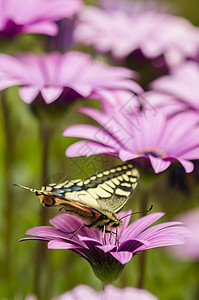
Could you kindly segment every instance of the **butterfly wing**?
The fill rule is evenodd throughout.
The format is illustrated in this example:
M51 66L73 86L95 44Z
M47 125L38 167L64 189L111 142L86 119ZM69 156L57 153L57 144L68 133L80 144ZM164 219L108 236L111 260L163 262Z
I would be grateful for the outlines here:
M97 205L95 208L102 212L106 210L107 211L111 211L116 213L120 211L125 205L131 197L135 191L137 187L139 179L139 174L138 169L134 168L132 164L127 164L106 170L90 177L84 180L84 185L87 195L91 195L92 198L96 199ZM83 200L84 197L81 196L81 200Z
M138 169L134 168L132 164L126 164L103 171L89 177L84 180L77 180L67 181L58 185L54 184L44 187L42 187L40 197L46 197L42 200L47 200L47 195L51 195L50 199L54 202L47 205L42 201L46 206L50 206L57 205L65 207L69 205L81 206L81 208L94 214L97 211L106 214L106 212L114 212L116 213L120 211L131 197L135 191L138 184L139 178L139 174Z

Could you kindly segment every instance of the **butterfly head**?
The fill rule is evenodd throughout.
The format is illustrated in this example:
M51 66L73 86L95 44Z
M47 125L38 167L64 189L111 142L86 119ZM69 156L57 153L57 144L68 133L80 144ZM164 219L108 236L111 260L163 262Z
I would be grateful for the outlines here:
M106 225L105 224L106 230L106 231L110 232L114 229L117 229L121 227L122 225L122 221L119 220L119 219L116 221L112 221Z
M103 230L105 226L106 233L107 232L111 232L114 230L112 229L117 229L121 227L122 226L122 222L118 217L116 213L112 212L107 212L107 213L100 216L97 221L94 227L99 230Z

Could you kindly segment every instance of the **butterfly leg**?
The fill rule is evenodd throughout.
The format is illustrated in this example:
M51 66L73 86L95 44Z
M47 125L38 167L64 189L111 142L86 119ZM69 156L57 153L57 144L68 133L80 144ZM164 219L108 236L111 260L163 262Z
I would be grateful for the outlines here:
M105 237L106 227L104 225L103 229L102 240L102 244L105 245Z
M81 225L78 229L75 230L73 234L70 238L71 239L76 235L78 231L84 227L85 227L85 224Z
M85 224L82 225L78 228L75 230L70 232L66 232L66 234L74 234L69 238L71 239L76 235L78 231L84 227L85 227Z
M120 244L122 243L120 242L119 241L118 235L117 231L115 232L110 231L110 233L114 238L115 240L115 244L118 250Z

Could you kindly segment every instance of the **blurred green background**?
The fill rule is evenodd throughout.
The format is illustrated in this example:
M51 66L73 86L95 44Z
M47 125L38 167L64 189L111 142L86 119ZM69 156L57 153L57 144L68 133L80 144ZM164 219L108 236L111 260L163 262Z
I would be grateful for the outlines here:
M76 140L72 138L62 138L62 132L66 125L92 121L76 112L78 107L84 105L99 106L97 102L90 100L81 100L71 106L59 120L54 120L51 124L54 131L50 140L48 150L47 176L42 178L43 167L41 125L38 119L33 113L30 106L24 103L18 95L18 88L11 88L6 91L6 108L2 106L0 112L0 192L0 285L0 299L24 299L27 294L34 292L35 279L35 266L37 241L31 241L19 243L19 239L25 236L26 230L40 224L41 205L36 197L27 191L13 187L13 182L34 188L40 188L44 181L51 182L60 182L66 179L83 178L103 169L119 164L120 160L105 156L86 158L65 158L66 147ZM198 300L198 285L199 269L197 263L186 261L179 261L171 257L165 249L154 249L147 252L146 276L145 287L162 300ZM45 262L41 269L42 299L48 299L58 295L80 284L87 284L97 290L101 290L101 283L94 275L88 263L70 251L60 250L48 250L48 257L49 263ZM162 175L156 175L156 181L153 185L149 202L154 205L153 211L163 211L167 213L163 221L170 220L177 214L197 205L198 183L193 174L186 175L184 179L187 187L183 192L176 187L171 188L168 180L173 170L169 169ZM21 36L9 43L1 43L1 52L14 53L23 51L42 52L44 37L37 35ZM198 13L199 5L198 0L176 0L170 2L175 13L186 17L196 25L199 25L199 18ZM137 286L139 274L139 255L137 255L126 266L119 280L115 283L117 287ZM142 183L125 209L139 210L139 200L141 196ZM48 220L59 212L55 209L48 209ZM91 4L95 1L84 1ZM10 126L5 125L8 120Z

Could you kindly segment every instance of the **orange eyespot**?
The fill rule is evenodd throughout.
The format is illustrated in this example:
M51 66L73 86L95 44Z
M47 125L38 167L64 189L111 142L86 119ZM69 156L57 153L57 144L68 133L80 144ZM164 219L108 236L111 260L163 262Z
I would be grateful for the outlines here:
M55 201L53 197L48 196L44 195L40 195L37 197L39 197L42 204L47 207L51 207L51 206L55 205Z

